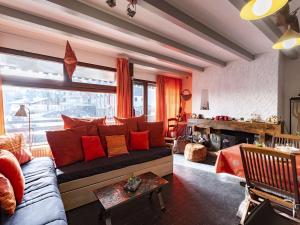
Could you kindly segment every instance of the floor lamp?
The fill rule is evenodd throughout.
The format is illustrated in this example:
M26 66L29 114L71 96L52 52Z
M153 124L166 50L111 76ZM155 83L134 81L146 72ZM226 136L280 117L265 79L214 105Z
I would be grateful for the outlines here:
M24 107L26 106L22 104L19 107L19 108L15 115L17 117L27 117L29 118L28 122L29 136L28 134L29 144L29 148L31 152L32 143L31 128L31 116L30 111L28 107ZM28 110L28 114L27 112Z

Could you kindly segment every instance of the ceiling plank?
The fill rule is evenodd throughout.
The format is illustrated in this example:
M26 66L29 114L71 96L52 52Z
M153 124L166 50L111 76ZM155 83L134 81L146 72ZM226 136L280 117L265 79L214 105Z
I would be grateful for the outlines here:
M136 59L131 58L130 57L129 62L139 65L151 68L153 68L164 71L165 72L169 72L174 73L180 75L189 76L192 74L185 71L183 71L168 67L156 64L151 63L144 61Z
M267 18L266 18L259 20L249 21L253 24L272 42L274 43L281 37L283 33L281 31L268 16ZM289 50L281 50L281 51L287 58L292 59L297 59L299 56L296 50L295 49L291 49ZM230 3L239 11L241 10L244 5L249 1L246 0L229 0Z
M154 41L164 47L168 47L170 49L175 49L189 56L198 58L202 60L211 64L223 67L226 66L226 62L205 53L199 51L187 46L167 38L148 30L127 21L88 5L82 2L75 0L71 1L59 0L47 0L47 1L68 9L94 19L99 23L116 30L128 33L137 36L153 40Z
M201 38L206 40L234 54L246 60L251 61L255 59L254 55L245 49L223 36L185 13L181 11L164 0L144 0L142 1L138 1L139 5L158 15L167 19L172 22L193 33Z
M40 17L36 16L4 6L0 6L0 14L4 15L8 17L13 18L37 25L46 28L53 30L59 31L65 34L87 39L91 40L107 45L111 47L116 47L120 49L138 53L148 56L156 58L167 62L172 63L183 66L188 68L195 69L200 71L204 71L204 68L200 66L188 63L184 61L150 51L134 46L114 40L105 37L91 32L86 31L60 23L56 22Z

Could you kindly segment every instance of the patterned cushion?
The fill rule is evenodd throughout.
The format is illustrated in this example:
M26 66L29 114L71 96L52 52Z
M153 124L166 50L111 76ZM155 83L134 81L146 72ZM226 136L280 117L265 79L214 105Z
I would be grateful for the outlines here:
M140 122L144 122L146 121L146 117L145 115L141 115L143 116L128 118L120 118L114 117L114 119L115 119L117 123L126 124L128 128L129 131L138 131L138 123Z
M75 128L83 126L95 126L104 125L105 123L106 118L88 118L84 119L80 118L72 118L65 115L61 115L62 118L64 122L64 129Z
M149 131L149 135L150 147L160 147L165 146L164 137L164 126L163 122L142 122L144 123L139 123L139 131Z
M116 135L112 136L106 136L107 148L108 153L108 157L112 157L124 154L128 154L128 152L126 144L126 140L124 135Z
M30 151L29 150L25 148L25 141L24 134L22 133L12 133L14 134L10 134L2 135L0 137L0 149L6 150L11 152L17 159L20 164L23 164L31 160L32 159L32 155Z
M14 192L17 204L21 203L23 198L25 185L25 181L20 165L18 161L14 155L8 151L4 150L0 150L0 173L2 173L10 182L14 190Z
M10 215L14 214L16 207L16 201L13 188L9 180L1 173L0 174L0 205L6 214Z

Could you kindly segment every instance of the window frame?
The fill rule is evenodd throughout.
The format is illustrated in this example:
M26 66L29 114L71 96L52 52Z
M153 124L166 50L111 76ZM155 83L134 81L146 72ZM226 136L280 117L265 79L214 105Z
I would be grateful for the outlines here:
M4 85L19 86L24 87L39 88L56 89L74 91L92 92L105 93L116 93L116 86L103 85L93 84L74 82L70 79L64 66L64 59L56 57L23 51L2 47L0 47L0 53L2 53L19 56L48 61L61 63L63 66L63 81L59 81L47 79L37 78L33 78L14 76L5 76L0 74L2 80ZM117 72L116 68L107 67L83 62L78 62L77 65L79 66L96 69L108 71L113 72Z
M143 85L144 91L144 106L143 111L144 109L144 116L145 114L148 118L148 85L155 85L156 87L156 82L152 81L145 80L139 79L135 79L135 77L132 81L132 116L136 116L134 114L134 94L133 96L134 90L133 92L134 84L137 83Z

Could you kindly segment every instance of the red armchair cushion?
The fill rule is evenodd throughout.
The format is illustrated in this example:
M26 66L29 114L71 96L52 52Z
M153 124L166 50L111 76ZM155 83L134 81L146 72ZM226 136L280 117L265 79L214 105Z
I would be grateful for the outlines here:
M130 132L130 150L149 150L149 131L144 131L142 132Z
M0 150L0 173L2 173L10 182L13 188L16 201L19 205L21 203L23 198L25 185L25 180L19 163L15 156L10 152L5 150Z
M6 214L10 215L14 214L16 207L16 201L13 188L10 182L4 175L0 173L0 205Z
M138 123L140 122L144 122L146 121L146 117L145 115L141 115L143 116L128 118L120 118L114 117L114 119L115 119L117 123L124 124L126 124L128 128L129 131L138 131Z
M106 118L95 118L91 119L73 118L69 117L65 115L61 115L62 118L64 122L64 129L77 128L77 127L86 126L95 126L104 125L105 123Z
M138 124L139 128L139 131L149 131L149 137L150 147L160 147L165 146L164 137L164 126L163 122L143 122Z
M93 160L97 158L105 157L106 155L102 146L99 136L82 136L82 144L83 148L84 156L85 161L88 161Z
M55 131L50 131L46 132L47 139L50 147L57 167L62 167L74 163L78 161L84 160L84 156L83 151L81 139L82 136L98 136L97 127L93 126L83 126L85 127L80 127L72 129L63 130Z

